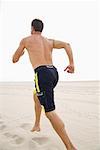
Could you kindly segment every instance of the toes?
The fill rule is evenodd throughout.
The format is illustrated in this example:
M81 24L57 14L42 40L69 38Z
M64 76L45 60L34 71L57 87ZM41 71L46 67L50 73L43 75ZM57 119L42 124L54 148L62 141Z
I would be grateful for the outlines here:
M31 131L32 132L36 131L39 132L40 130L40 128L38 127L33 127Z

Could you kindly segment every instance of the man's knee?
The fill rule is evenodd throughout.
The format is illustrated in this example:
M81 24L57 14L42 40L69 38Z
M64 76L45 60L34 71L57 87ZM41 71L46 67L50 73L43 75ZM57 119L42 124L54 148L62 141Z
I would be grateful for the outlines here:
M65 128L65 126L63 122L58 116L55 112L56 111L49 111L51 112L47 112L45 113L47 118L52 122L52 120L56 120L59 121L61 126L63 127L61 128Z

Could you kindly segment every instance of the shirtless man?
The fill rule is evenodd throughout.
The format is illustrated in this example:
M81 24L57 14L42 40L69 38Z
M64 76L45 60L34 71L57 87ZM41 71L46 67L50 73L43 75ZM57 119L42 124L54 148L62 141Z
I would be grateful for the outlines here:
M66 132L65 127L63 122L56 113L55 111L54 94L54 88L56 85L58 81L59 76L56 67L53 66L52 57L52 52L54 48L56 49L60 49L64 48L69 59L69 64L65 69L64 71L66 71L69 73L74 73L74 64L72 52L70 45L68 43L51 39L48 39L44 37L41 35L43 28L44 25L42 21L38 19L34 19L31 24L31 36L25 38L21 40L20 44L18 48L14 54L12 59L13 63L14 63L18 62L20 57L24 54L24 49L26 48L28 52L31 64L34 69L35 75L35 89L34 94L35 110L35 114L36 118L34 128L33 126L32 131L40 131L40 120L41 112L42 108L41 105L44 106L46 116L50 121L54 129L62 140L65 145L67 150L76 150L69 138Z

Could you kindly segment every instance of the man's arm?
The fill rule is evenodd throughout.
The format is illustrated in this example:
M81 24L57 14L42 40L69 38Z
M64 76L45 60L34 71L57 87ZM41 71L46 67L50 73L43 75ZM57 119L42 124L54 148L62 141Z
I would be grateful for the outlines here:
M18 62L19 58L24 54L24 47L25 49L24 38L23 41L22 39L18 48L15 52L13 56L12 61L14 63Z
M74 63L72 50L70 44L65 42L54 40L53 41L53 48L59 49L64 48L68 56L69 60L69 65L66 67L64 71L66 71L66 69L68 73L74 73Z

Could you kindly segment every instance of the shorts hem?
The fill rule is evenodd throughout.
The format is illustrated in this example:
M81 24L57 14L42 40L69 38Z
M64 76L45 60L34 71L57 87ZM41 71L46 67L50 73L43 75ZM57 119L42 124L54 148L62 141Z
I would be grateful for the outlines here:
M55 110L55 108L50 108L52 109L45 110L45 113L50 112ZM45 109L45 108L44 107L44 109Z

